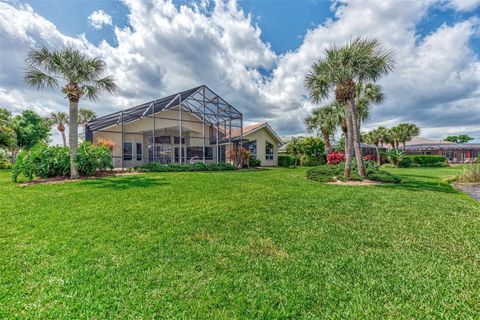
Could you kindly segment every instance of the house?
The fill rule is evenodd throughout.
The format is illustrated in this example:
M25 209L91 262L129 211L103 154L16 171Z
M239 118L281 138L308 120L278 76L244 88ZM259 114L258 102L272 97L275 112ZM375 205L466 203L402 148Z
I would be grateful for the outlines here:
M262 122L243 127L243 132L244 146L250 150L251 155L261 161L261 166L278 166L278 160L279 148L284 142L267 122ZM240 131L236 130L233 134L235 138L238 138Z
M480 144L474 144L470 143L462 144L458 144L453 142L417 137L406 143L405 149L405 153L409 155L444 155L450 163L467 163L477 161L480 151Z
M85 127L85 139L96 144L103 139L113 142L112 158L115 168L126 168L138 166L147 162L174 163L188 163L201 162L208 163L231 162L228 151L243 145L247 145L266 166L277 165L278 145L281 141L271 127L266 123L245 127L245 134L243 126L243 114L206 86L203 85L124 110L100 117L88 122Z

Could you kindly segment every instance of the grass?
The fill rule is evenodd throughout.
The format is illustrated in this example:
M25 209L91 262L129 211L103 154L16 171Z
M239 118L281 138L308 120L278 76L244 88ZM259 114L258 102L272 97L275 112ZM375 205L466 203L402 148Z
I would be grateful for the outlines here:
M94 319L166 318L241 319L245 318L408 319L479 319L480 313L480 203L454 190L443 179L456 174L458 168L433 168L387 169L405 180L401 185L354 187L323 184L305 179L305 168L235 172L157 173L105 178L53 185L19 186L11 183L9 171L0 172L0 318L61 319L83 318Z

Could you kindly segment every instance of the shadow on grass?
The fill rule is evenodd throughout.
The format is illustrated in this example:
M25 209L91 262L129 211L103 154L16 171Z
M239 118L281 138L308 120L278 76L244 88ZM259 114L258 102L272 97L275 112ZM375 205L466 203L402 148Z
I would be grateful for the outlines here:
M458 191L446 182L441 181L438 177L422 175L402 175L397 174L403 181L399 184L390 184L378 185L378 187L396 189L402 189L414 191L431 191L449 193L458 193Z
M163 178L150 178L143 176L130 176L126 177L113 177L103 178L92 180L85 180L81 182L82 185L91 186L98 188L104 188L117 189L121 190L129 188L143 188L155 186L166 185L170 184Z

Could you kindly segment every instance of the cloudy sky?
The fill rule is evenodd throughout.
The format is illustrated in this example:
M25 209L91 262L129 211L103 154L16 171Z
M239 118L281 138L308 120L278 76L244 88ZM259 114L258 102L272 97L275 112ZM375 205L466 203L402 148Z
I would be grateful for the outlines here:
M0 106L17 113L30 108L44 115L57 110L67 110L67 103L59 92L48 91L38 92L28 88L23 84L24 59L29 48L42 45L54 48L69 46L84 50L88 55L100 57L106 61L109 73L116 79L120 89L115 96L104 96L96 102L81 101L82 106L96 110L99 116L205 83L242 112L247 122L268 121L282 135L305 134L303 119L316 106L309 103L303 83L304 76L313 61L322 57L323 50L333 44L341 45L355 36L377 37L397 54L397 66L393 73L380 81L387 98L382 105L374 107L366 129L381 125L390 126L405 121L418 123L422 130L422 136L438 138L453 134L470 134L480 143L480 0L404 1L343 0L339 1L168 1L127 0L121 1L58 1L54 0L0 1Z

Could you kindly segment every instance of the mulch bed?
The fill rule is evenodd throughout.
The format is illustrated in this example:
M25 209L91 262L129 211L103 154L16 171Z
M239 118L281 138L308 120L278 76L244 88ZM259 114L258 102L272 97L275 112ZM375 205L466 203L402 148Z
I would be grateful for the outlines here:
M353 181L349 180L345 181L335 180L337 181L327 182L327 184L341 185L356 186L360 186L379 185L384 183L382 182L369 180L357 181Z
M44 179L35 179L30 181L23 182L18 185L25 186L29 186L41 184L57 184L69 182L73 182L81 180L97 179L98 178L114 176L125 176L129 175L140 174L139 172L129 172L107 171L102 172L98 172L91 176L82 176L78 179L71 179L68 177L56 177Z

